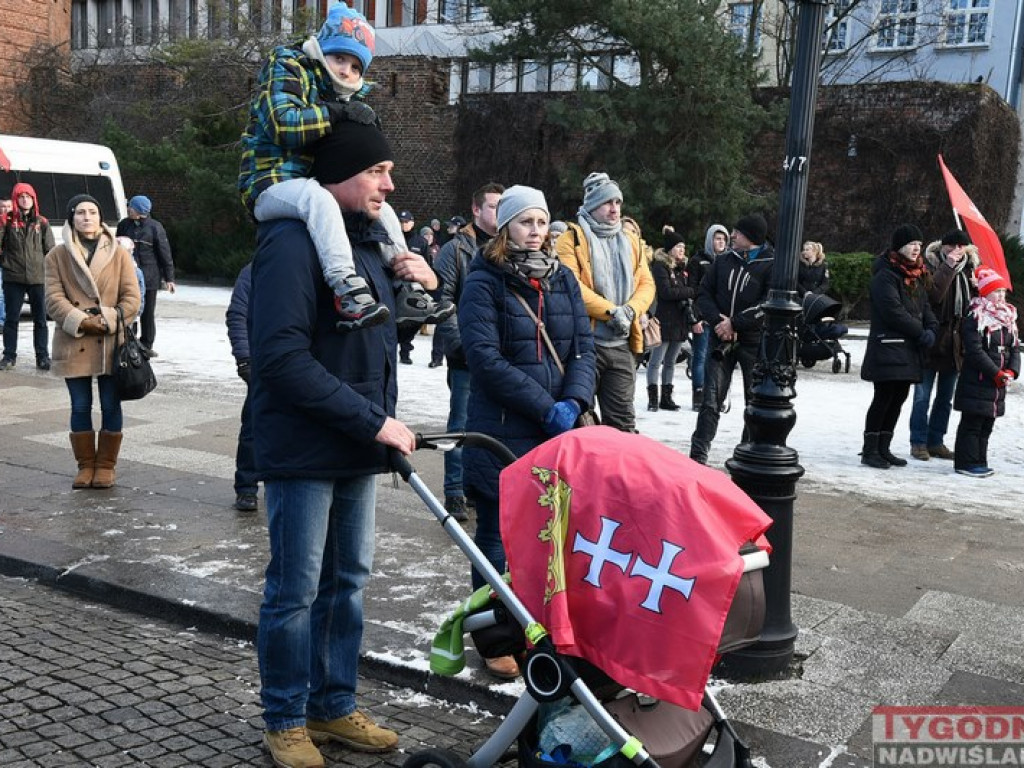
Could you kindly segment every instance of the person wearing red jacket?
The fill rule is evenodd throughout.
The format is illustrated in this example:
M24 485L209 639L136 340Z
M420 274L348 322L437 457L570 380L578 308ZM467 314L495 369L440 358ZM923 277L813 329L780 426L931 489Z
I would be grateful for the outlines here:
M27 297L31 310L34 329L33 338L37 369L50 370L49 337L45 307L44 274L44 257L56 245L48 220L38 213L38 198L33 186L19 181L12 189L13 209L5 218L0 234L0 267L3 271L2 285L6 315L3 328L3 356L0 362L0 370L7 370L16 366L19 322L22 307Z

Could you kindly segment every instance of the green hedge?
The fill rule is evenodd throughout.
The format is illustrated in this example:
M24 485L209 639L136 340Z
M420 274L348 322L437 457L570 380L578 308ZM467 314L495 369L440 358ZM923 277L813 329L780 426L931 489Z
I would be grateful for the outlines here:
M842 317L846 318L857 319L861 309L866 305L871 274L871 267L876 255L864 252L827 254L830 277L830 295L843 303Z

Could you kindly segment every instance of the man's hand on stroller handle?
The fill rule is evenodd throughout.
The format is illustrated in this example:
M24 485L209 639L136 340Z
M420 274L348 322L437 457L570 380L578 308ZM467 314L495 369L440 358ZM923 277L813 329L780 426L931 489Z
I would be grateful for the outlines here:
M399 451L404 455L410 455L416 448L416 435L403 423L391 417L386 417L385 423L375 437L376 441Z

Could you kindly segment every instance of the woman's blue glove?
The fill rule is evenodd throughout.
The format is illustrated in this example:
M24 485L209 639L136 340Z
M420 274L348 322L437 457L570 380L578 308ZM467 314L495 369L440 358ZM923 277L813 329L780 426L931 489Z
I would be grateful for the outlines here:
M547 433L552 436L561 434L573 428L581 412L579 404L572 398L555 402L546 414L544 421L544 428Z
M925 329L919 337L918 342L922 348L929 349L935 344L936 340L935 332L929 329Z

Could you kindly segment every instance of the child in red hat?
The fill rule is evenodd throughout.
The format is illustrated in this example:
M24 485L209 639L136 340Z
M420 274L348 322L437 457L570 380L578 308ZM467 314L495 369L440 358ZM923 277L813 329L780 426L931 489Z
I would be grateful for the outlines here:
M991 476L995 472L987 464L987 448L995 419L1005 413L1005 387L1020 376L1020 367L1016 308L1005 300L1010 283L994 269L983 267L977 270L975 276L979 295L971 300L968 313L962 322L963 364L955 392L954 408L962 413L956 436L954 467L957 473L978 478Z

